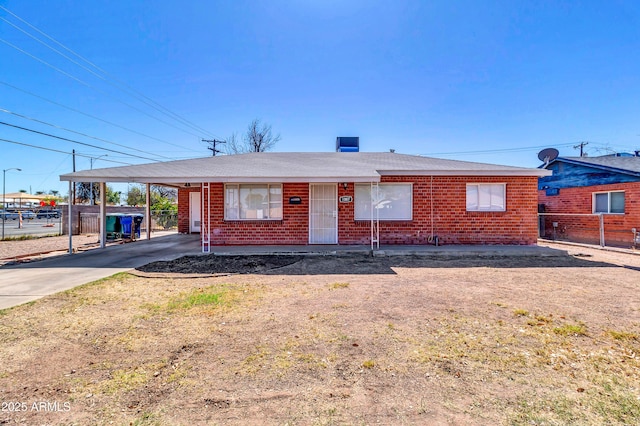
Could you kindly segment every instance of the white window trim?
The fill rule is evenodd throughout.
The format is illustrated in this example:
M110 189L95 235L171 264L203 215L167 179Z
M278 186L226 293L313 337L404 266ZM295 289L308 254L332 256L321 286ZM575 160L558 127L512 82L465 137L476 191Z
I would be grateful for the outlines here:
M506 188L507 184L503 182L468 182L465 187L465 205L466 211L471 212L486 212L490 213L497 212L507 212L507 190ZM481 208L479 204L477 209L469 209L467 205L468 199L467 201L468 186L503 186L503 193L504 205L501 209Z
M282 183L262 183L252 182L250 183L229 183L224 185L224 220L227 221L282 221L283 217L284 204L283 187ZM282 216L273 218L240 218L240 200L238 200L238 218L227 218L227 194L228 188L233 187L237 188L239 195L240 187L244 185L265 185L267 188L267 204L271 209L270 190L273 187L279 187L280 189L282 199L280 209L282 213Z
M592 193L592 214L601 214L620 215L624 215L626 211L620 212L611 212L611 193L623 193L627 192L623 190L613 190L609 191L600 191ZM608 201L607 212L596 212L596 194L608 194ZM626 193L625 196L625 203L624 210L626 210Z
M401 185L408 186L410 191L410 213L408 218L390 219L373 217L373 219L378 220L382 222L405 222L413 220L413 182L385 182L383 183L377 183L378 188L379 187L387 185ZM354 201L354 221L368 221L372 220L372 217L363 218L361 217L356 217L355 200ZM372 185L369 183L358 183L354 184L357 186L361 185L370 187ZM355 195L355 188L354 190L354 197Z

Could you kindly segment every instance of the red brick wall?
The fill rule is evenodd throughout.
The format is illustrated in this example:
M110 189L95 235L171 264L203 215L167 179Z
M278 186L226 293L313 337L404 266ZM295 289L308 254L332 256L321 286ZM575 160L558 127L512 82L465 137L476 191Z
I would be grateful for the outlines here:
M433 235L438 236L439 244L535 244L538 235L537 220L537 177L466 177L384 176L381 182L413 182L413 221L380 221L380 244L430 244ZM224 185L220 183L211 183L211 206L210 227L211 243L215 245L232 244L307 244L309 220L309 185L305 183L283 183L283 219L275 221L224 221ZM466 212L466 187L466 183L506 183L507 199L507 208L505 212ZM370 221L354 221L354 203L338 203L338 244L370 244ZM188 190L179 190L179 232L188 232ZM349 183L346 190L338 184L338 196L349 195L354 196L354 183ZM298 205L287 204L291 196L302 197L302 203ZM431 202L433 196L433 215Z
M413 212L411 221L380 221L380 244L427 244L432 242L432 236L438 236L439 244L535 244L537 239L537 202L536 195L537 177L433 177L433 185L430 176L382 176L382 182L413 182ZM466 212L466 183L498 183L506 183L507 199L507 207L505 212ZM339 203L339 243L344 244L368 244L370 240L370 221L353 221L353 203L345 204ZM353 185L349 184L348 192L339 187L339 195L353 195ZM433 217L431 210L433 197Z
M592 201L594 192L625 191L625 214L604 214L605 244L610 245L627 247L633 245L633 237L632 228L640 229L640 182L629 183L613 184L571 188L561 188L558 196L547 196L545 190L538 191L538 202L545 205L546 213L562 213L585 214L592 213ZM600 242L599 216L554 216L544 215L544 237L548 238L595 244ZM558 225L554 230L553 223Z
M295 183L283 184L283 220L238 220L224 221L224 183L212 183L210 192L212 201L211 207L210 226L211 244L216 245L239 245L262 244L266 245L287 244L308 244L308 216L309 194L308 183ZM302 204L288 204L289 197L299 196L302 200Z
M189 233L190 226L189 225L190 208L189 203L189 192L199 192L201 188L197 187L192 187L190 188L178 188L178 232L183 233Z

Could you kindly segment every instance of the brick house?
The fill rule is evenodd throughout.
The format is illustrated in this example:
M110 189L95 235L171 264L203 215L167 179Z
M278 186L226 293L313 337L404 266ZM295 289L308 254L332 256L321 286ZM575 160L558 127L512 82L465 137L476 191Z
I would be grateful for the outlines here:
M116 182L140 182L174 186L178 188L179 233L201 233L204 252L210 245L343 244L506 244L535 245L538 235L537 206L537 178L551 173L546 170L494 165L390 153L340 152L319 153L253 153L92 170L62 176L61 180Z
M595 157L559 157L548 163L544 168L553 172L551 176L541 177L539 181L538 201L545 214L541 224L541 236L545 237L586 243L629 247L634 245L634 229L640 231L640 156L632 154L617 154Z

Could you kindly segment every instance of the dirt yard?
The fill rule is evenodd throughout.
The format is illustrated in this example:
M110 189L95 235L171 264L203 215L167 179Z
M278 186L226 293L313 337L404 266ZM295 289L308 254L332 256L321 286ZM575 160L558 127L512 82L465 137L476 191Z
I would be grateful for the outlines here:
M371 425L478 424L483 425L638 424L640 417L640 257L571 247L572 256L547 258L453 258L336 256L296 257L199 257L141 268L153 278L122 274L0 313L0 424L193 425Z

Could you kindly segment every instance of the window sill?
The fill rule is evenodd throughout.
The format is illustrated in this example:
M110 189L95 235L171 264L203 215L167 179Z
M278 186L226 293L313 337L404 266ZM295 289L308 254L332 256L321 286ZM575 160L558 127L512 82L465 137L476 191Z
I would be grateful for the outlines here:
M372 220L382 222L411 222L414 220L412 219L380 219L373 218L369 219L354 219L355 222L371 222Z
M249 219L224 219L224 222L229 223L233 223L237 222L241 223L254 222L281 222L284 220L281 218L271 218L263 219L251 218Z

